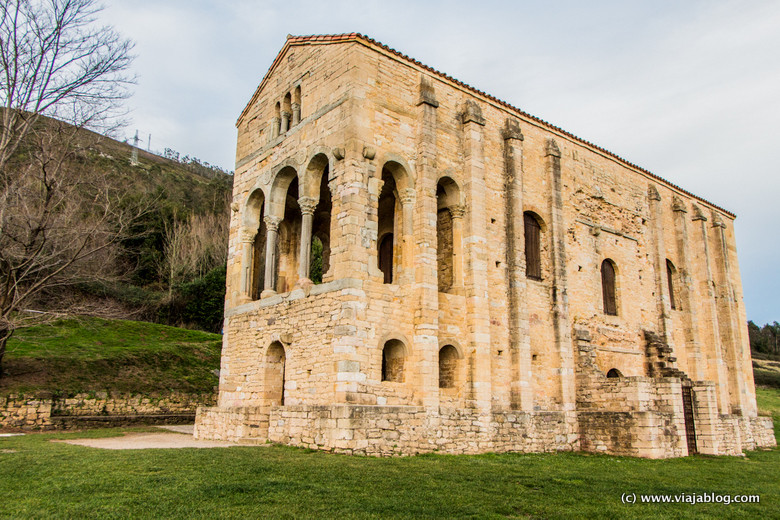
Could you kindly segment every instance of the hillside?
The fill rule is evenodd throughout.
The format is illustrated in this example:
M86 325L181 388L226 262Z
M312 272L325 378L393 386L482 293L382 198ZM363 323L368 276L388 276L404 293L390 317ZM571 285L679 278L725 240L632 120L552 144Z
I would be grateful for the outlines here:
M221 335L142 322L93 318L59 320L50 324L39 325L18 330L8 343L4 377L0 379L0 396L12 394L33 394L72 395L77 393L100 392L138 394L144 395L169 393L173 391L192 393L212 393L217 383L221 344Z
M131 160L133 149L131 145L83 129L77 130L59 121L43 118L39 121L40 133L68 134L60 141L67 142L71 175L99 176L121 197L119 204L143 207L147 210L133 220L128 235L106 255L96 261L80 282L46 290L25 305L29 309L56 313L97 315L108 318L139 319L218 332L220 328L224 295L224 266L226 261L229 208L232 186L232 175L219 168L189 157L179 158L179 153L166 149L166 158L138 149L136 162ZM14 154L19 168L35 162L42 148L39 140L31 139Z

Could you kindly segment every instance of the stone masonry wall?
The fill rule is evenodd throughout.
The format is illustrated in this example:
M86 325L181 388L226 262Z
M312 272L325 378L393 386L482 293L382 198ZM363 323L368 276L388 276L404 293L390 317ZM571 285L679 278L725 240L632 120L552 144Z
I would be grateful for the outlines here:
M198 406L207 406L215 404L216 396L212 394L198 395L175 393L159 397L134 395L126 396L108 396L104 391L93 394L78 394L72 397L60 399L52 398L38 398L20 395L13 395L6 397L0 397L0 427L28 429L50 429L64 427L68 421L54 420L60 418L70 418L75 419L100 416L105 417L131 417L173 415L194 415Z
M437 412L414 406L369 406L333 405L329 406L296 406L273 408L270 415L269 437L271 441L296 446L354 454L379 456L396 455L409 455L434 452L445 453L477 453L489 451L502 452L536 452L569 451L578 449L578 438L570 433L573 417L559 412L494 412L485 428L481 427L476 411L463 409L442 409Z

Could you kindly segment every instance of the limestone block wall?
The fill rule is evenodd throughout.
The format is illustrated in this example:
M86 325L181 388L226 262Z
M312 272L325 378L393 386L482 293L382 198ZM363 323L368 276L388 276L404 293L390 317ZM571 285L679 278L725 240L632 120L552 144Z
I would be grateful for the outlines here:
M274 442L316 449L324 449L344 453L379 456L396 455L409 455L434 452L447 453L478 453L488 451L505 452L509 451L530 452L567 451L578 449L578 437L570 433L573 417L557 412L524 413L520 412L493 413L487 425L481 427L478 415L474 410L460 409L441 409L438 413L412 406L334 406L296 406L273 408L270 415L269 439Z
M103 391L95 394L84 393L65 398L39 398L31 396L15 395L0 398L0 426L5 427L28 429L47 429L68 427L69 422L57 420L61 418L76 419L95 416L116 417L123 416L130 417L176 415L194 415L198 406L209 406L215 404L217 397L213 394L189 394L176 392L163 396L125 395L109 395Z
M254 406L269 405L279 398L267 378L269 366L268 354L272 344L281 345L285 352L284 375L284 404L313 403L329 403L337 399L333 382L343 372L349 372L352 368L344 366L342 353L356 351L356 344L362 346L365 335L358 332L356 322L361 305L356 303L362 293L362 282L354 279L343 279L311 287L309 293L301 290L251 303L227 312L225 335L228 339L222 353L219 406Z
M51 423L50 419L51 413L52 403L50 399L38 399L31 397L12 395L13 396L0 397L0 426L10 428L33 429L40 429L50 427Z

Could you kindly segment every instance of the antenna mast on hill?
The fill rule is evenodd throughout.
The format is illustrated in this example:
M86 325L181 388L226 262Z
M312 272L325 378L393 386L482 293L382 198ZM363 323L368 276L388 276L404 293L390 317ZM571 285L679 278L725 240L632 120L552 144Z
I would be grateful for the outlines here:
M148 138L147 147L147 151L151 152L151 133L150 133Z
M132 166L138 166L138 149L137 147L139 139L138 134L138 130L136 130L135 135L133 141L133 148L131 154L131 159L130 161Z

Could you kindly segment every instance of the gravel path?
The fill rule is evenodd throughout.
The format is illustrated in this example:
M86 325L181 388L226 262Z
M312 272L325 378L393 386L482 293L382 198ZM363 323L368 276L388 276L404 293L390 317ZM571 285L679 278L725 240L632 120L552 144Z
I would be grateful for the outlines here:
M167 426L159 427L170 431L163 432L127 433L120 437L88 439L56 440L52 441L97 448L118 450L133 449L207 448L239 446L243 444L224 441L196 440L192 437L193 425L182 425L180 426Z

